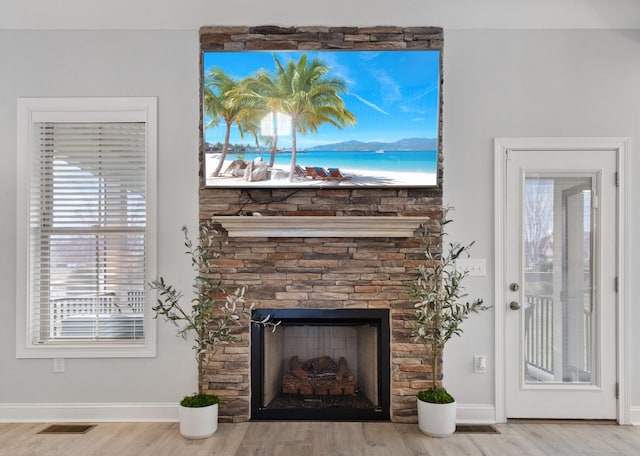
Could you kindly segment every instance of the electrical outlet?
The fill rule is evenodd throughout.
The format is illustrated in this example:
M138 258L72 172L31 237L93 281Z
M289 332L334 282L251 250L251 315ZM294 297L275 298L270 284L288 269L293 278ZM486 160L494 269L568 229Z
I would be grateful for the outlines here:
M456 266L457 270L462 271L466 271L470 277L475 276L479 277L482 276L486 276L486 259L458 259L456 262Z
M53 358L53 372L56 373L63 373L65 370L65 359L63 358Z
M474 355L474 372L477 373L486 373L487 371L486 360L486 356L482 355Z

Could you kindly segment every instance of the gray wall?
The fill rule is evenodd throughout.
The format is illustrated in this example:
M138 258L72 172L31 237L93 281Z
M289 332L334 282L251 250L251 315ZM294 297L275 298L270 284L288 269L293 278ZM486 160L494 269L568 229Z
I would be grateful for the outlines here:
M456 207L450 231L453 239L477 240L472 256L487 259L487 278L468 278L470 296L483 296L491 304L493 289L494 182L493 141L494 137L607 137L630 137L632 141L630 165L631 185L630 234L637 233L640 228L639 194L640 170L639 148L640 134L640 31L453 31L445 34L444 153L444 200ZM447 384L460 403L493 403L493 374L472 374L472 354L493 353L493 316L485 313L465 324L465 337L453 341L445 354L445 376ZM640 271L639 244L632 234L628 250L631 258L630 285L631 289L632 347L639 346L640 334L632 328L640 323L638 275ZM633 405L640 406L640 365L636 356L631 367L633 374L630 388ZM493 370L493 356L488 357L488 370Z
M185 223L194 226L197 220L198 36L196 31L93 32L45 31L0 31L0 268L0 403L0 418L3 404L74 403L168 403L195 389L195 375L190 344L175 338L172 326L159 323L157 359L66 359L66 373L53 374L51 360L15 360L15 335L16 97L26 96L157 96L159 101L159 271L188 291L190 270L182 255L180 226ZM445 201L456 207L451 234L461 241L477 240L473 256L487 259L487 277L469 279L469 293L483 297L490 305L493 300L493 138L515 136L623 136L632 138L631 234L640 231L639 191L640 167L637 150L640 139L640 31L445 31L444 106ZM446 353L445 382L460 404L494 404L493 354L494 350L494 315L490 310L467 322L464 337L452 342ZM640 410L640 362L633 360L631 391L633 404ZM636 303L640 301L640 285L631 280L631 327L640 325ZM632 237L629 249L632 260L631 279L640 275L640 244ZM487 354L489 374L472 374L472 355ZM634 331L632 346L640 345L640 333Z
M175 401L186 393L196 390L193 357L190 344L174 337L172 325L158 324L158 357L154 359L66 359L66 373L52 374L52 360L15 360L15 288L16 98L22 96L158 96L159 164L158 174L159 188L159 270L167 276L185 279L183 289L189 289L189 260L183 255L181 226L186 223L197 224L198 77L198 36L196 32L4 32L0 31L0 164L0 210L3 215L0 236L0 281L2 318L0 322L0 403L147 402Z

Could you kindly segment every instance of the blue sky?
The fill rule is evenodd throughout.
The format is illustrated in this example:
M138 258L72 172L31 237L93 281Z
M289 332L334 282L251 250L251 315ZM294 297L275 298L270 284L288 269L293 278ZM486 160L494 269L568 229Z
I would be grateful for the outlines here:
M328 76L341 78L347 82L348 93L342 96L347 107L357 118L356 125L341 129L328 125L322 126L316 135L297 135L298 148L312 147L316 145L351 140L392 142L400 139L416 137L433 138L437 137L438 111L439 51L397 51L334 51L306 52L308 59L320 58L331 68ZM284 63L291 59L297 60L302 52L209 52L204 54L205 75L211 67L218 66L228 74L240 79L251 75L261 68L271 71L275 68L273 53ZM224 140L224 126L208 128L205 139L212 144ZM248 136L243 141L234 126L231 138L232 143L254 143ZM279 138L279 146L290 147L290 136Z

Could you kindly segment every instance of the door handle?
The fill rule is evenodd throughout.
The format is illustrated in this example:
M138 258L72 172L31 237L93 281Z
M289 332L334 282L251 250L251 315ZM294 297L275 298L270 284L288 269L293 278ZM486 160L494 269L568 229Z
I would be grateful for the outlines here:
M509 305L509 306L511 310L519 310L521 307L520 303L516 301L511 301Z

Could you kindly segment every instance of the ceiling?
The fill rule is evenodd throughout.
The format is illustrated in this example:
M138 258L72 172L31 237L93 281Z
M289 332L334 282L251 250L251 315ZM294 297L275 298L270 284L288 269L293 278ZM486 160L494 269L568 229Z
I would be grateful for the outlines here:
M0 0L0 29L55 29L68 30L87 29L110 30L196 30L203 25L354 25L368 26L381 25L415 26L433 25L451 29L640 29L640 0L327 0L311 2L307 0L15 0Z

